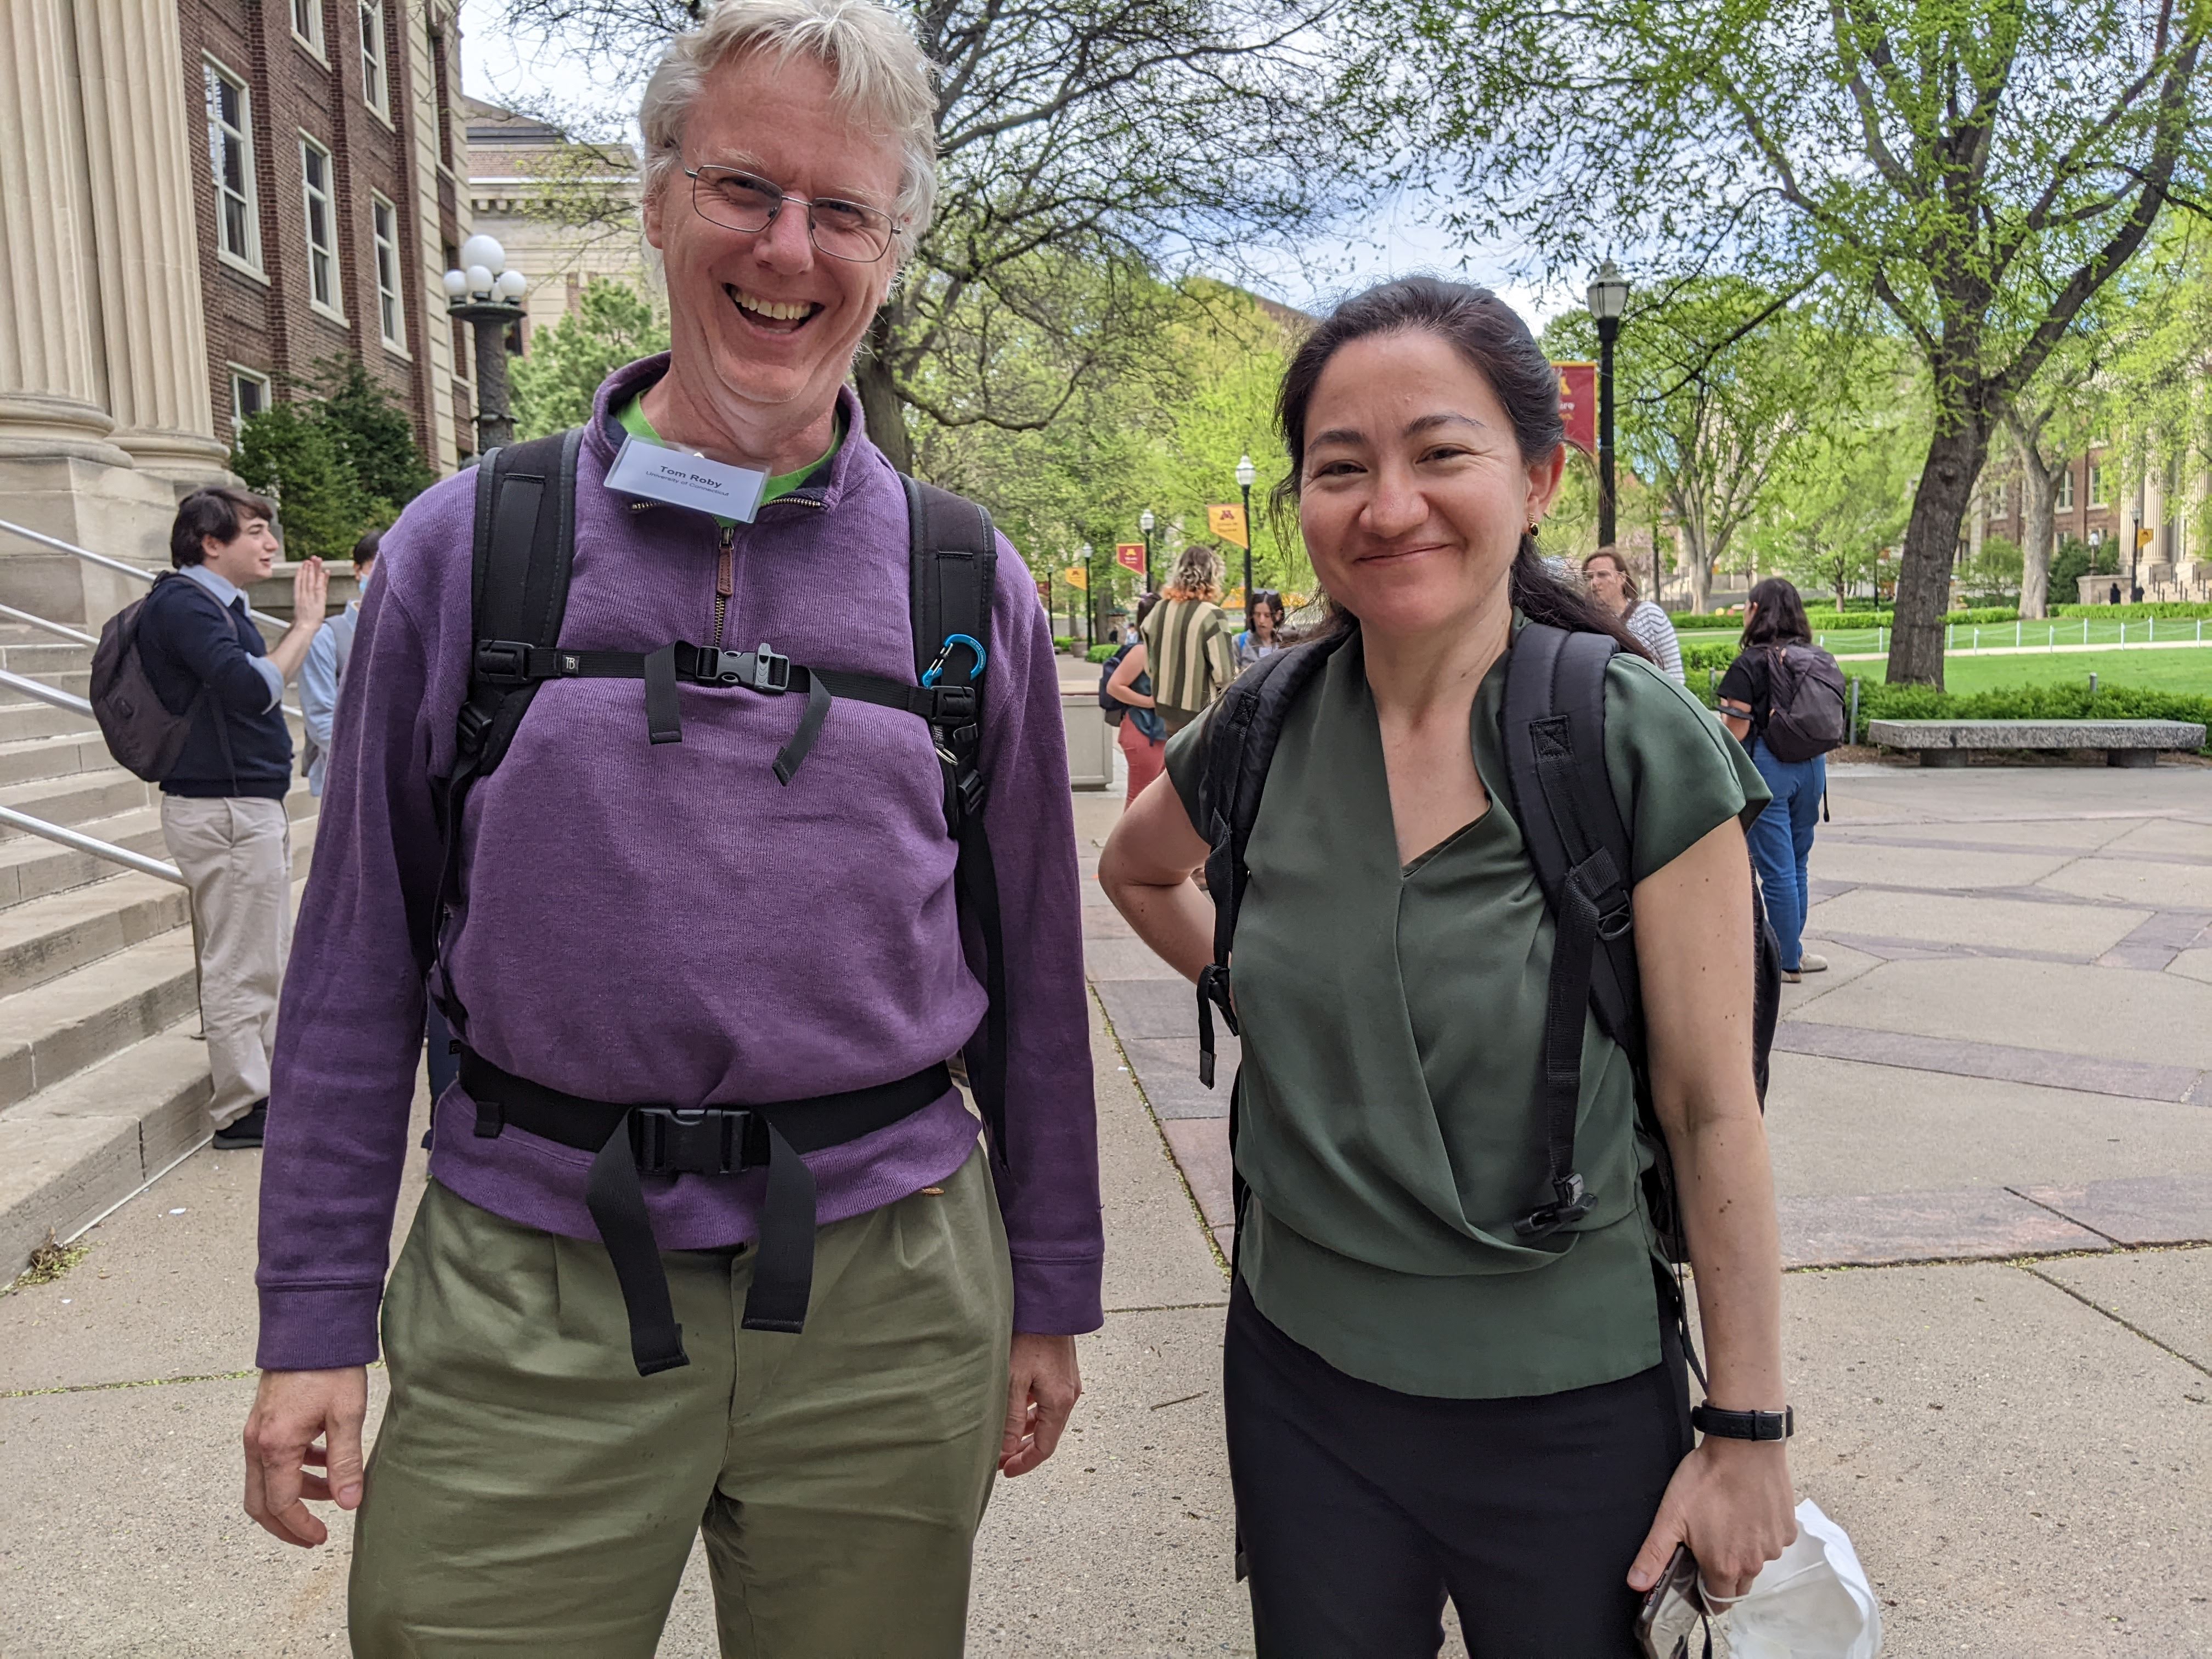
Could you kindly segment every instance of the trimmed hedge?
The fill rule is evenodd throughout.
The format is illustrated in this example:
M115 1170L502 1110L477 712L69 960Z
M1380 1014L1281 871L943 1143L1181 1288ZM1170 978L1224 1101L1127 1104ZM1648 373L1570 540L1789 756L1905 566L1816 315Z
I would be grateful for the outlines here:
M2057 617L2124 620L2159 619L2212 619L2212 604L2167 602L2114 605L2063 605L2051 607L2052 614Z
M1816 632L1842 629L1866 629L1893 627L1893 611L1808 611L1808 623ZM1675 613L1669 617L1679 632L1741 629L1743 623L1741 615ZM1984 625L2015 621L2019 615L2016 607L1983 607L1944 612L1942 621L1947 624ZM2126 607L2088 607L2096 611L2116 615Z
M1091 647L1085 653L1085 660L1093 664L1103 664L1111 658L1119 647L1112 642L1103 642Z
M2212 734L2212 696L2102 685L2093 696L2086 684L2028 686L1968 694L1953 694L1923 686L1888 684L1860 676L1859 724L1852 741L1864 743L1868 723L1874 720L1978 719L1981 720L2145 719L2179 720L2203 724ZM1690 674L1687 689L1709 708L1717 701L1705 674ZM2212 742L2200 752L2212 756Z

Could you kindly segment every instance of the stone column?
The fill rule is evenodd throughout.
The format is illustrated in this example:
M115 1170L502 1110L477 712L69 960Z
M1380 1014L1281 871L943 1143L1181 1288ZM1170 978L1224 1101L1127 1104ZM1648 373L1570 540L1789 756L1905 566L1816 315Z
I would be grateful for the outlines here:
M100 373L92 271L94 259L86 183L80 166L85 138L76 99L70 27L64 0L9 0L0 7L0 456L64 456L109 465L129 465L129 456L106 440L114 429Z
M75 9L89 188L110 411L117 424L113 441L130 453L142 469L183 483L213 482L224 476L228 446L215 435L193 193L193 135L200 134L198 158L205 164L205 119L188 94L176 0L80 0Z

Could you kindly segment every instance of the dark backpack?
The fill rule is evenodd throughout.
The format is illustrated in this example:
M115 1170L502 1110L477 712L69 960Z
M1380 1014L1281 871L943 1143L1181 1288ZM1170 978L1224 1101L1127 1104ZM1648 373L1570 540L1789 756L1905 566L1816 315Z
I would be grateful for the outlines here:
M1844 678L1834 658L1818 646L1799 643L1768 647L1768 715L1759 735L1776 757L1786 763L1807 762L1840 745L1847 739Z
M979 1045L971 1044L967 1069L997 1160L1005 1166L1006 984L1000 897L982 814L987 787L979 765L982 691L995 577L996 539L988 513L969 501L903 477L910 517L910 599L916 671L914 682L795 665L765 644L749 653L677 642L647 653L560 647L574 554L575 476L581 428L485 453L478 465L472 565L473 643L467 692L459 712L454 769L434 790L446 853L434 915L417 919L426 970L440 957L462 882L459 827L468 789L499 766L542 683L564 678L643 679L647 739L654 744L682 741L678 683L745 689L760 696L799 695L806 708L773 769L787 787L813 745L835 697L903 709L927 721L942 767L947 831L957 844L954 891L964 922L972 922L982 944L988 1008ZM441 969L440 1003L456 1032L465 1037L466 1014ZM964 652L965 678L956 683L945 676Z
M1638 1133L1654 1155L1644 1181L1648 1209L1669 1261L1686 1261L1668 1150L1652 1103L1641 1017L1631 905L1632 842L1604 765L1604 673L1618 646L1609 637L1528 623L1510 650L1502 724L1513 813L1555 923L1555 939L1546 1021L1544 1069L1547 1127L1541 1201L1510 1222L1516 1237L1533 1243L1587 1213L1591 1205L1574 1160L1585 1007L1629 1057L1636 1080ZM1201 1081L1213 1084L1213 1012L1237 1030L1230 994L1231 945L1249 873L1245 860L1271 759L1290 708L1348 635L1281 649L1249 669L1224 692L1209 716L1199 791L1202 831L1212 847L1205 870L1216 910L1213 959L1198 981ZM1760 904L1754 875L1753 1054L1756 1085L1763 1103L1781 987L1778 950ZM1234 1189L1241 1226L1244 1185L1237 1176ZM1232 1094L1230 1127L1233 1151L1238 1108Z
M1112 695L1107 688L1110 679L1133 646L1126 642L1103 665L1097 696L1100 707L1105 713L1107 724L1118 726L1131 707Z
M150 593L123 608L104 623L90 665L88 699L110 753L117 763L145 781L161 782L173 770L206 693L204 686L182 712L171 710L155 690L143 663L139 635ZM176 579L175 572L164 572L155 583Z

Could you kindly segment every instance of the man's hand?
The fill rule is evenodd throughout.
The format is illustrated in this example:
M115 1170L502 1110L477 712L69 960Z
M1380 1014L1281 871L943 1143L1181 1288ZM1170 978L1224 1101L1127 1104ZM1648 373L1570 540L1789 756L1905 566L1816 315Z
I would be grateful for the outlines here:
M318 1547L328 1539L327 1527L307 1510L302 1499L335 1502L344 1510L359 1507L363 1483L362 1435L367 1392L365 1367L337 1370L263 1371L244 1436L246 1473L244 1506L247 1514L278 1540L304 1547ZM322 1468L324 1474L307 1473L308 1468Z
M1012 1339L1008 1403L1000 1470L1007 1478L1016 1478L1042 1465L1053 1454L1082 1390L1074 1337L1016 1333Z
M294 594L295 625L319 625L325 617L329 587L329 572L319 556L313 556L300 563L295 569Z

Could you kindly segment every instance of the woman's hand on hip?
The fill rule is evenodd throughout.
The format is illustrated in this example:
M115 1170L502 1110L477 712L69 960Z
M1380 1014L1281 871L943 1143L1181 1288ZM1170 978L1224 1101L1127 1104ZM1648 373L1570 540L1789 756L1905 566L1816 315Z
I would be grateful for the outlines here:
M1629 1585L1641 1595L1656 1583L1679 1545L1686 1543L1698 1565L1704 1586L1716 1598L1740 1597L1765 1564L1778 1556L1797 1537L1794 1497L1784 1443L1734 1440L1708 1437L1680 1462L1669 1483L1650 1532L1627 1576Z

